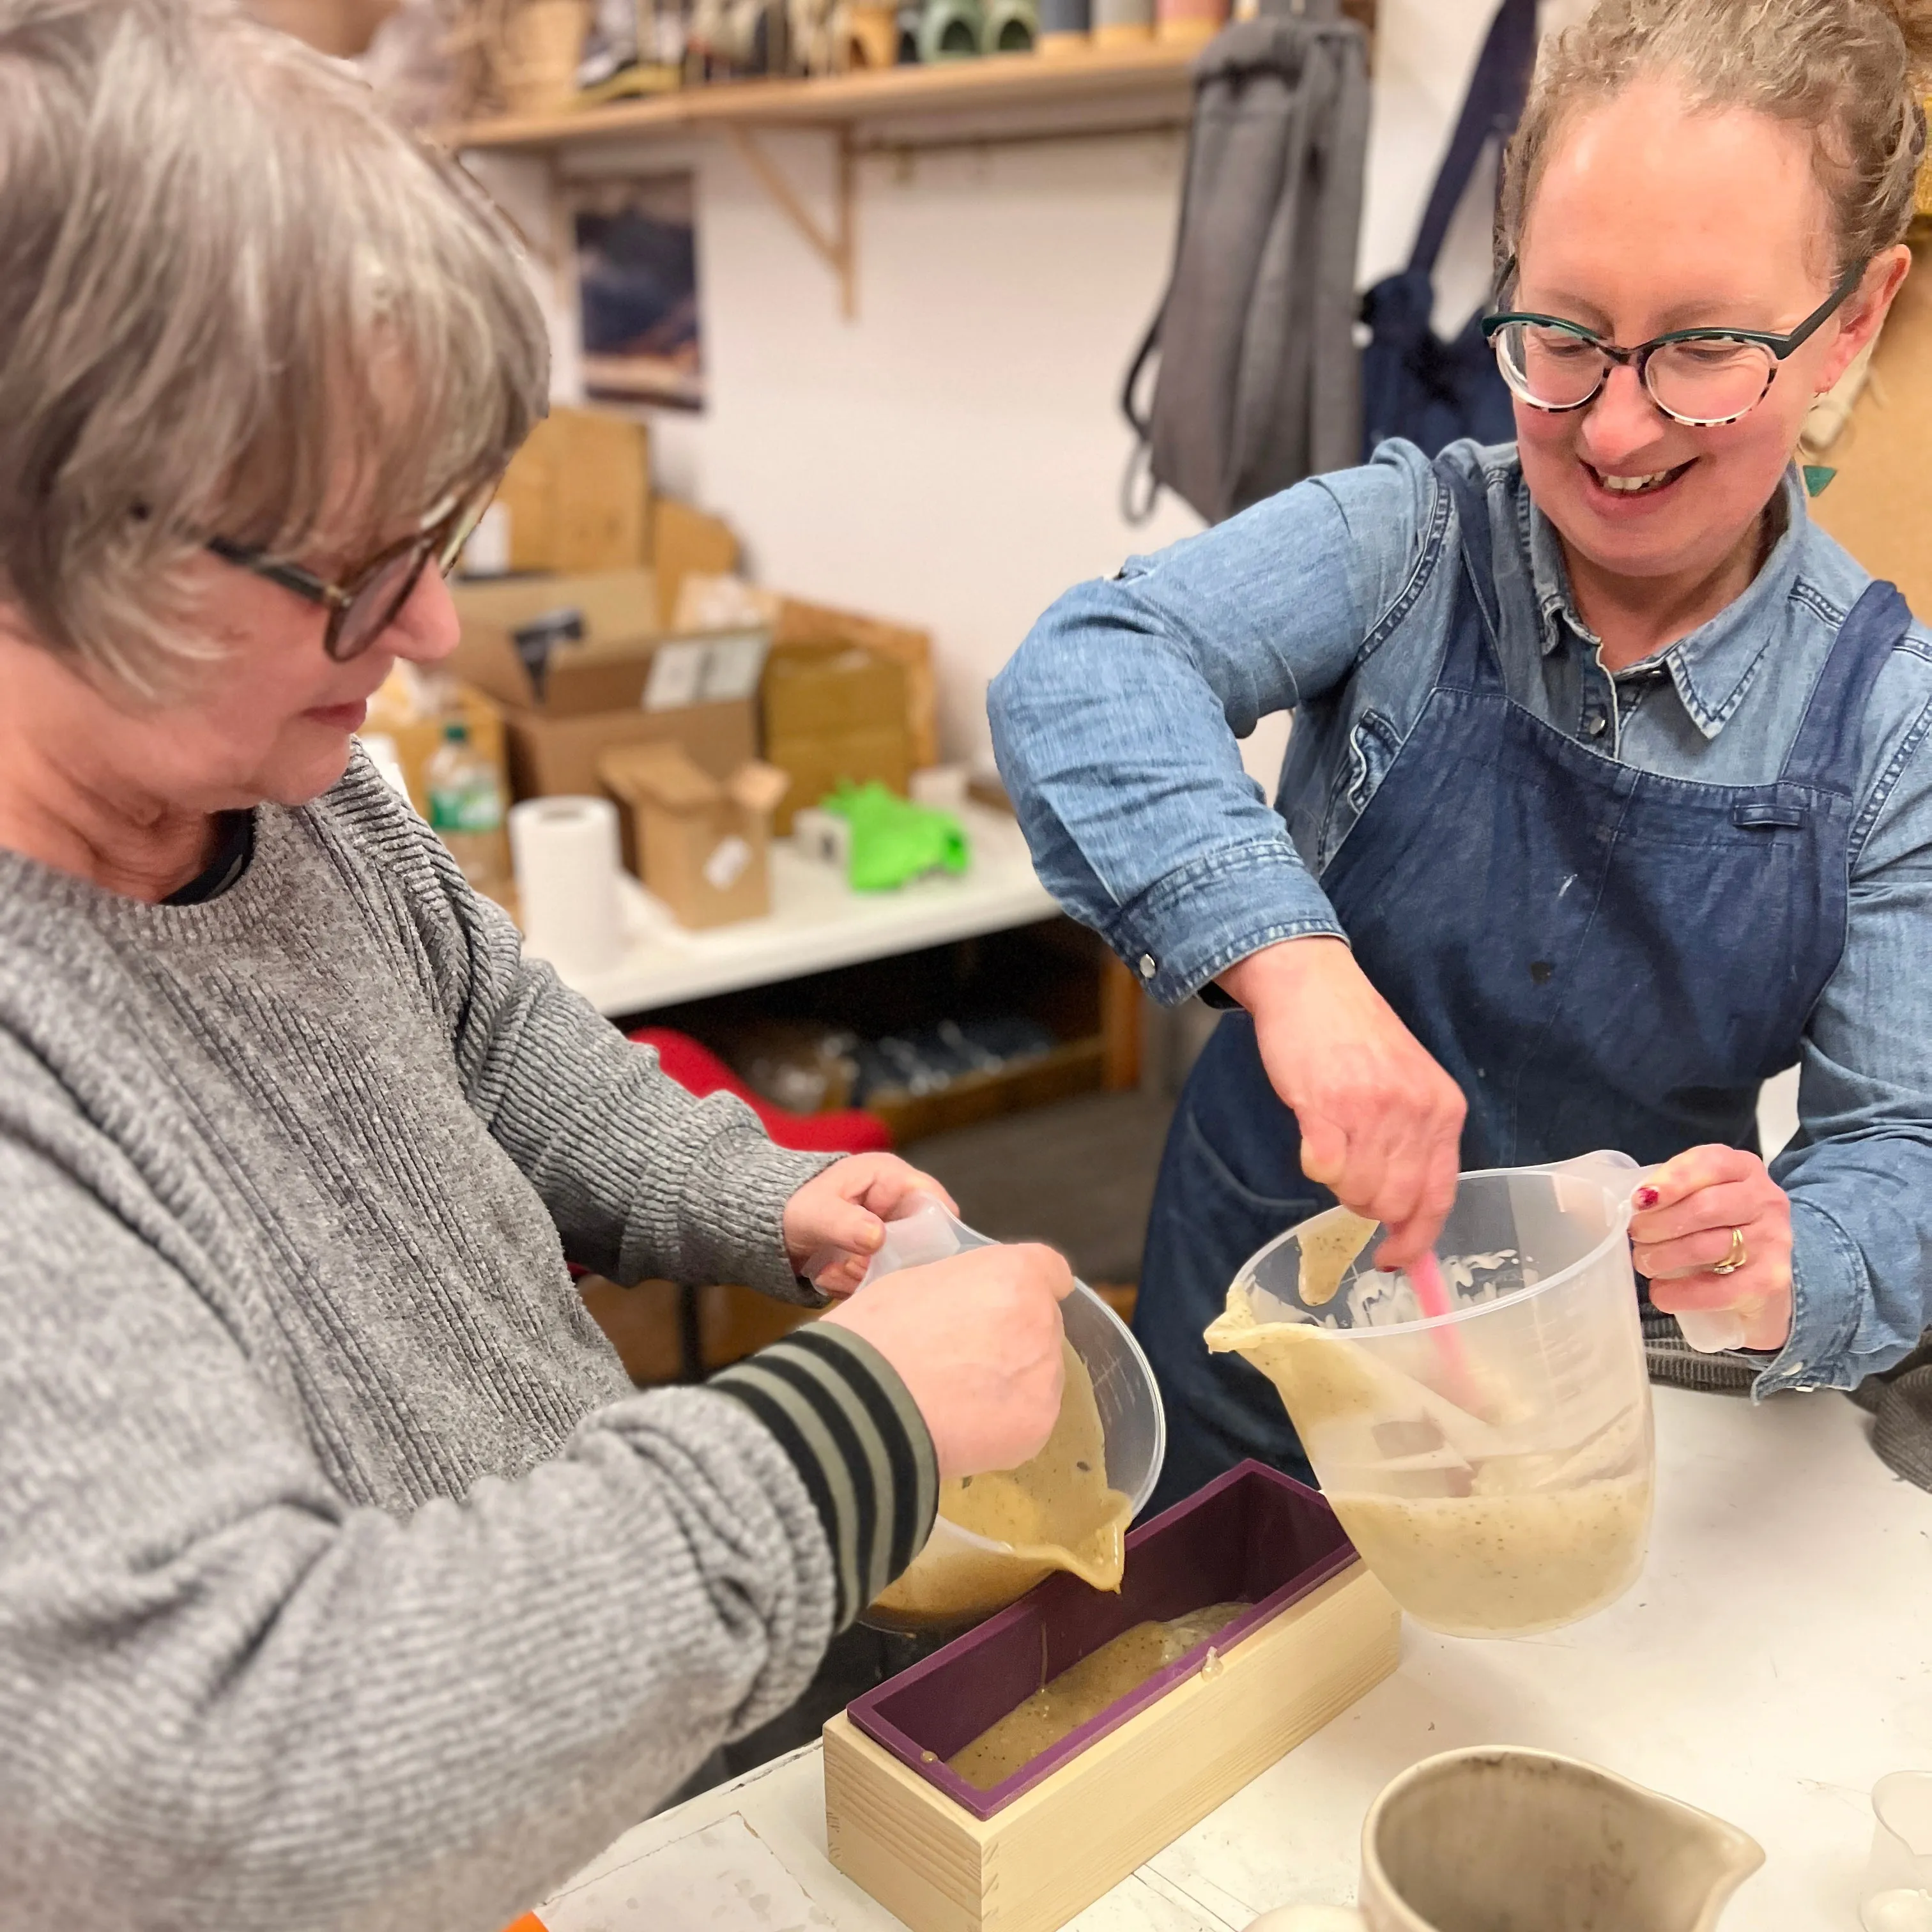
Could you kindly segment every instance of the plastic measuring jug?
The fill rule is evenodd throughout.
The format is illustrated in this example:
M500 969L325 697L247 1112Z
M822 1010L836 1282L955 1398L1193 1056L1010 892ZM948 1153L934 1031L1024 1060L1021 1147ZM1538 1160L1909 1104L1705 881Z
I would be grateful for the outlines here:
M1060 1306L1066 1340L1090 1378L1102 1430L1106 1486L1128 1498L1121 1531L1151 1496L1165 1456L1165 1413L1150 1365L1128 1328L1100 1298L1078 1281ZM888 1629L932 1629L971 1622L1007 1606L1059 1565L970 1531L941 1515L902 1582L865 1612L861 1621ZM910 1213L886 1223L884 1242L874 1255L856 1293L884 1274L994 1244L952 1216L936 1198L926 1196Z
M1328 1500L1367 1564L1406 1610L1429 1627L1458 1636L1522 1635L1555 1628L1601 1609L1628 1588L1641 1569L1652 1509L1654 1461L1649 1389L1626 1232L1634 1162L1603 1153L1552 1166L1464 1174L1436 1250L1450 1302L1448 1313L1426 1317L1406 1276L1376 1270L1371 1258L1384 1230L1339 1208L1290 1229L1249 1261L1229 1290L1228 1310L1207 1332L1210 1349L1240 1352L1276 1383Z

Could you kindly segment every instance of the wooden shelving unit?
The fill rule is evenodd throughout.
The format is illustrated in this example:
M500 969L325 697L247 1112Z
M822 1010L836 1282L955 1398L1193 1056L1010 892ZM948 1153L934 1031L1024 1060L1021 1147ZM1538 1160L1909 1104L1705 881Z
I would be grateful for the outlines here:
M1054 55L1008 56L923 66L904 66L818 79L746 80L687 88L652 98L540 116L510 116L467 124L448 130L446 140L458 148L543 151L607 142L679 137L715 129L854 128L865 123L982 112L1060 118L1067 109L1099 105L1162 110L1175 124L1185 117L1190 92L1189 68L1199 44L1150 44Z
M580 158L597 147L722 135L833 278L845 319L857 315L856 200L858 160L866 154L894 154L1174 130L1186 125L1191 108L1190 64L1203 44L1197 40L904 66L814 79L749 80L684 88L656 96L542 116L503 116L446 129L443 140L456 150L524 154L544 160L555 176L596 165ZM832 143L832 206L824 218L806 205L788 173L761 146L761 133L816 132Z

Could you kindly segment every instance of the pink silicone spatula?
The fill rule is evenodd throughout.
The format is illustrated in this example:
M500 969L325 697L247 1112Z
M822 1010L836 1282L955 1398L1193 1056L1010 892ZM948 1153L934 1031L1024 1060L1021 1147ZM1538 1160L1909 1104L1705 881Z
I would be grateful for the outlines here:
M1445 1322L1432 1332L1443 1370L1444 1393L1460 1407L1472 1414L1480 1414L1475 1378L1456 1325ZM1431 1319L1448 1316L1454 1311L1454 1304L1436 1255L1430 1250L1405 1270L1424 1316Z

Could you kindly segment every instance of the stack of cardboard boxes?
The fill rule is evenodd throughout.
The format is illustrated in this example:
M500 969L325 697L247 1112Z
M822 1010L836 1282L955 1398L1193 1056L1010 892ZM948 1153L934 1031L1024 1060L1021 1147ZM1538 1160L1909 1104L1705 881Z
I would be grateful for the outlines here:
M929 637L925 632L759 592L754 600L765 622L680 634L670 626L686 578L731 573L739 553L728 526L686 506L650 496L644 426L583 411L557 411L525 446L500 494L484 546L507 574L460 580L453 586L463 634L448 668L499 712L508 783L514 798L608 793L624 812L626 862L685 924L704 926L769 910L766 838L842 782L878 779L903 794L911 770L936 759Z
M686 638L668 638L659 630L656 581L648 568L578 574L520 578L460 586L456 595L464 633L449 668L502 705L512 786L518 798L596 793L600 760L611 748L639 743L676 743L710 774L720 778L757 754L756 699L770 639L762 630L742 631ZM578 635L557 635L549 620L567 616Z

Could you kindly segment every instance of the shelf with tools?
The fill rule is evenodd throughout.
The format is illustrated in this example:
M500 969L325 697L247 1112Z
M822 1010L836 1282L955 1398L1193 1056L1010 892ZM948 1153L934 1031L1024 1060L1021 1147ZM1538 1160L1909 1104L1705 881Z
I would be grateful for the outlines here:
M814 78L754 78L682 88L646 98L472 122L447 130L444 139L458 150L538 156L557 172L590 166L586 150L722 135L834 279L845 320L857 316L856 213L858 164L863 156L1174 131L1186 127L1191 104L1190 64L1202 44L1198 36L1184 41L1162 40L860 70ZM815 210L760 136L802 132L826 136L832 147L828 210Z
M750 79L680 88L649 98L537 115L514 115L470 122L448 130L446 139L458 148L541 152L604 142L681 137L715 130L847 128L891 120L990 112L1059 116L1072 109L1129 109L1178 126L1186 118L1190 65L1202 44L1197 39L1181 42L1160 40L867 70L816 78Z

